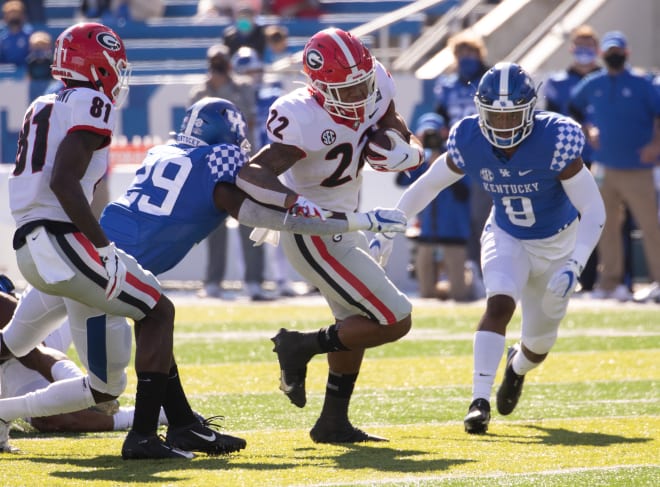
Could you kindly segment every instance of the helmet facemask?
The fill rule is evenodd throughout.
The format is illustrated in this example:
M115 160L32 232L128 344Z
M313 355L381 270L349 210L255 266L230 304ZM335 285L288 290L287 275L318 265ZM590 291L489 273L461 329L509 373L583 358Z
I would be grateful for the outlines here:
M371 113L374 109L376 100L375 79L375 72L373 64L369 72L359 71L353 75L350 75L346 81L341 83L325 83L319 80L312 81L312 86L321 93L324 99L323 107L331 114L344 119L353 120L364 121L365 117L365 113Z
M499 148L510 148L516 146L531 133L533 126L533 111L536 101L536 97L523 105L517 106L508 100L501 102L497 100L491 105L487 105L483 103L475 96L475 103L478 109L479 115L479 125L484 136L489 140L491 144Z

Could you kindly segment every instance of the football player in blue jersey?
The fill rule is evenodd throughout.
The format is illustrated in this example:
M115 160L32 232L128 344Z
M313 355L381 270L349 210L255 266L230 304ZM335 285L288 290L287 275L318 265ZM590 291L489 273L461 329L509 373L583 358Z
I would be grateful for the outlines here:
M152 147L124 196L106 206L100 220L104 233L122 251L133 256L142 268L154 274L163 273L181 261L190 249L230 215L247 225L310 234L332 234L355 230L384 231L404 231L406 221L399 210L378 209L365 213L334 213L323 211L312 202L300 196L288 210L265 207L256 203L234 185L237 172L247 160L250 150L246 135L246 123L241 113L233 103L220 98L204 98L189 107L174 143ZM154 458L158 455L191 458L190 451L202 451L210 454L229 453L245 448L245 440L211 430L207 421L192 426L179 424L187 418L199 422L187 401L181 385L176 364L173 357L167 380L167 393L163 405L170 422L167 434L167 445L175 452L155 453L151 447L146 451L122 450L123 458ZM130 340L111 340L103 347L93 340L106 337L103 332L90 332L90 320L97 324L100 311L89 308L81 311L79 316L69 315L69 321L89 324L82 333L88 336L74 340L80 356L88 357L93 370L94 351L103 348L103 352L114 359L105 365L104 373L109 377L122 377L130 354ZM60 322L67 311L55 297L45 295L33 287L28 289L32 299L27 300L24 294L11 321L15 328L43 327L39 321ZM61 401L46 388L30 393L31 403L40 403L39 409L26 414L23 397L0 399L0 433L7 429L11 420L25 416L49 416L81 409L62 406ZM129 327L123 318L107 316L108 321L123 329ZM307 218L300 215L318 215L323 218ZM126 363L118 358L126 356Z
M443 189L467 174L490 194L494 205L481 237L482 268L487 295L486 309L479 322L474 338L474 362L472 400L464 424L467 433L486 433L490 419L490 396L497 368L504 351L506 330L519 300L522 308L522 330L520 342L509 348L503 381L497 392L497 409L500 414L507 415L513 411L521 394L525 375L543 361L556 341L559 324L566 312L568 301L576 286L578 276L599 238L605 219L604 205L596 184L581 158L584 136L579 125L570 119L551 112L534 111L537 93L531 77L518 64L503 62L495 65L481 79L474 99L479 114L464 118L450 129L446 152L402 196L397 206L409 217L420 211ZM393 241L377 236L385 247Z

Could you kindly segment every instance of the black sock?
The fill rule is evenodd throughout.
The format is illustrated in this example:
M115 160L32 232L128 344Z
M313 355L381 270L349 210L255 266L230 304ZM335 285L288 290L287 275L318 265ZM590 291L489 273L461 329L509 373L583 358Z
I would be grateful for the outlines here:
M167 382L167 375L162 373L152 372L137 372L137 386L135 404L135 409L132 430L143 435L152 435L156 434L161 405L166 394Z
M196 421L195 417L186 396L181 383L176 363L175 362L168 373L166 394L163 403L164 410L170 424L175 427L188 425Z
M317 336L319 346L324 353L338 351L346 351L350 350L340 341L338 334L338 324L333 324L333 325L320 329Z
M348 408L358 374L340 374L330 371L328 375L328 380L326 386L326 391L324 403L321 414L321 418L348 419Z

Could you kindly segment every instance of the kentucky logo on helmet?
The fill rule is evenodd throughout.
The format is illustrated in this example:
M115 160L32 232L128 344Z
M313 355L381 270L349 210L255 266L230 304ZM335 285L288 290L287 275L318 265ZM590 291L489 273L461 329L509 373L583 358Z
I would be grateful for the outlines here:
M312 49L306 53L306 63L309 68L314 70L318 70L323 67L324 61L322 54L318 50Z
M111 51L119 51L121 48L121 44L117 38L108 32L102 32L97 35L97 41L105 48Z

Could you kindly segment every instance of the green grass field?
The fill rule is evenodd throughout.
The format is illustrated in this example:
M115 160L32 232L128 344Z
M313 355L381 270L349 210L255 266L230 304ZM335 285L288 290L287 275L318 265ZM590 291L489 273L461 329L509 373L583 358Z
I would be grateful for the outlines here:
M487 436L471 436L463 432L462 420L470 401L473 330L482 310L480 305L457 306L416 302L412 333L399 342L368 351L352 402L351 420L369 432L388 437L391 442L351 445L316 445L307 435L321 408L327 370L324 357L314 357L308 370L308 406L299 410L277 389L279 371L269 338L281 327L313 330L330 322L329 310L319 301L256 304L185 300L178 303L175 348L181 374L193 407L205 415L223 414L226 431L246 438L248 445L244 452L222 457L199 456L193 460L124 462L119 455L125 432L77 435L54 435L12 430L12 442L21 452L0 455L0 486L118 486L122 485L231 486L473 486L660 486L660 307L652 305L605 306L599 309L580 303L572 304L561 328L559 340L545 364L528 375L519 407L508 418L494 414ZM132 404L135 381L132 370L122 404ZM508 343L513 343L519 334L519 315L510 326Z

